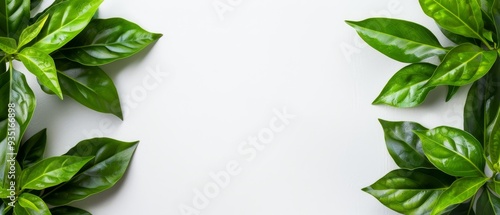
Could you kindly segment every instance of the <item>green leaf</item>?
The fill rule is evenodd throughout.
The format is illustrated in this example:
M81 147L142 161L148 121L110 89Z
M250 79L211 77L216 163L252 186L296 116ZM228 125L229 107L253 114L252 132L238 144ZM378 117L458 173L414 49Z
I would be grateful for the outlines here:
M497 44L500 40L500 0L490 0L491 3L492 1L492 5L490 9L491 17L492 20L495 27L496 33L496 38Z
M22 193L19 197L17 203L14 208L14 214L17 215L51 215L47 205L45 203L41 198L35 195L28 193Z
M56 206L68 204L75 201L87 198L87 197L110 188L116 184L123 176L130 162L132 156L139 142L122 142L107 138L96 138L94 139L84 140L68 151L65 155L80 156L95 156L78 174L65 184L56 188L48 190L46 195L43 199L50 204Z
M23 170L22 179L21 183L22 189L29 189L40 190L60 184L68 181L88 162L94 158L92 157L64 156L57 157L53 157L42 160L31 166Z
M42 1L43 0L30 0L30 9L32 10L36 8L38 6L39 6Z
M83 66L77 63L66 60L58 60L56 63L60 85L64 94L69 96L78 102L96 111L106 113L111 113L123 120L123 116L117 91L112 79L101 69L98 67Z
M388 82L380 94L372 104L385 104L396 107L413 107L422 103L428 94L435 87L428 87L424 86L432 75L436 68L434 65L426 63L420 63L416 64L412 64L403 68L394 75Z
M445 57L442 62L438 67L426 86L438 86L442 85L459 86L463 86L471 83L483 77L491 69L495 62L497 57L496 51L485 51L476 45L470 44L462 44L452 49Z
M28 84L24 75L16 70L11 70L13 71L0 74L0 97L3 97L0 100L0 151L5 153L0 153L0 185L4 185L7 180L6 172L9 167L8 161L12 157L10 153L17 153L21 140L32 117L35 109L36 103L35 96ZM9 147L9 140L13 143L12 147ZM14 118L14 122L8 122ZM9 117L9 109L10 111L11 117Z
M450 207L454 209L449 212L450 213L445 213L443 214L450 215L474 215L476 214L473 209L472 202L473 201L469 201L465 203L463 203L459 205L454 208L452 207L454 206Z
M425 155L422 148L422 144L418 136L413 133L414 130L426 130L426 128L421 125L417 123L411 122L394 122L386 121L379 119L380 122L383 128L385 136L386 145L389 152L391 156L396 163L399 167L407 169L423 168L433 168L432 164L428 160Z
M17 52L17 45L15 40L11 38L5 37L0 37L0 50L1 50L8 54L13 54Z
M35 23L33 25L29 26L23 30L20 36L19 41L18 49L20 49L25 45L32 41L32 40L36 38L42 29L45 23L48 18L48 15L46 15Z
M151 33L146 31L136 24L120 18L112 18L110 19L93 19L88 25L77 37L60 50L65 57L80 64L90 66L97 66L107 64L117 60L125 58L133 55L161 37L163 35Z
M58 207L50 209L52 215L90 215L92 214L82 209L69 206L60 206L62 207Z
M0 36L6 37L10 37L16 39L17 39L23 28L27 25L30 15L30 0L0 0Z
M493 176L491 181L487 183L488 188L497 195L500 195L500 175L498 173Z
M466 43L472 43L470 44L480 45L481 42L478 40L473 38L465 37L461 35L456 34L446 30L439 26L438 26L440 30L443 34L447 38L454 43L458 45Z
M413 63L417 63L431 57L445 55L448 50L442 47L433 33L426 28L418 24L402 20L383 18L372 18L357 22L351 21L345 21L356 30L362 39L375 49L389 57L402 62ZM412 32L411 34L407 32Z
M488 143L485 143L485 148L487 152L487 153L490 157L491 162L493 163L495 167L500 167L500 109L498 109L498 111L494 120L490 128L488 128L488 132L490 135L488 139ZM496 169L493 170L495 171L500 171L500 168Z
M441 0L419 0L421 6L425 14L432 18L443 28L453 33L467 37L480 39L484 41L483 35L487 30L484 29L484 22L482 18L482 12L480 6L476 0L463 0L459 1Z
M96 11L103 0L79 0L77 1L64 1L55 4L47 10L44 14L49 14L49 18L34 43L32 47L36 48L48 54L62 47L63 46L81 32L90 21Z
M464 109L464 130L468 132L483 143L485 127L484 126L484 115L486 96L487 84L486 86L487 77L485 77L473 83L469 91L466 99L466 103Z
M34 135L30 138L24 143L21 146L18 153L16 158L24 169L39 161L42 160L45 151L47 135L46 133L46 129L43 129L43 130Z
M35 75L41 83L43 85L48 88L62 99L62 93L57 76L57 73L54 61L49 55L35 48L27 47L20 52L18 56L23 63L29 71Z
M464 178L461 178L457 180L439 197L439 201L435 206L430 215L436 215L443 211L447 208L453 205L459 204L469 199L475 195L478 191L489 179L487 178L475 178L468 177Z
M471 135L466 132L459 129L443 126L425 131L414 131L421 138L424 153L432 164L439 169L447 174L459 177L479 177L484 176L483 170L485 165L485 161L483 155L483 150L479 142Z
M421 169L409 170L402 169L392 171L370 186L363 189L366 192L378 199L383 204L389 208L397 212L407 214L413 214L417 215L422 214L428 214L432 209L437 201L439 196L448 188L455 179L437 170L427 169Z
M477 214L494 215L500 215L500 198L493 194L489 189L485 189L482 193L477 202L476 209Z
M456 93L457 93L460 88L461 87L455 86L448 86L448 91L446 99L446 102L450 101Z

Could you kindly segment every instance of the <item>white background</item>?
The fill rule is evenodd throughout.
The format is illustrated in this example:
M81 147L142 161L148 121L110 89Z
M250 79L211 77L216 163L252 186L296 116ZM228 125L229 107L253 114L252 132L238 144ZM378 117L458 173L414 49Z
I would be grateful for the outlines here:
M195 193L214 183L209 174L223 171L228 163L234 161L240 164L240 173L231 177L229 185L223 188L198 213L205 215L327 215L336 214L361 215L396 214L360 190L396 167L385 149L382 130L376 119L417 121L430 128L443 124L461 127L463 100L467 89L462 89L457 97L448 103L444 103L445 89L439 89L431 94L425 105L412 109L399 109L370 105L387 81L403 64L394 61L366 46L344 20L360 20L374 16L388 16L415 21L429 27L446 44L432 21L422 13L417 1L389 0L356 0L344 1L322 0L152 0L132 1L106 0L101 7L100 14L102 18L122 16L139 24L148 30L165 34L156 44L127 61L121 61L103 68L115 79L126 117L123 122L115 117L88 110L68 98L64 102L40 92L35 80L30 79L38 98L38 106L28 135L48 127L49 143L46 156L63 154L80 140L96 136L107 136L126 141L141 140L128 172L115 188L75 204L97 215L119 214L123 215L148 214L183 215L179 209L181 205L197 208L193 205ZM275 115L274 110L284 111L296 116L282 132L274 132L274 139L249 162L249 155L238 152L239 145L268 128ZM215 2L231 8L221 15L214 7Z

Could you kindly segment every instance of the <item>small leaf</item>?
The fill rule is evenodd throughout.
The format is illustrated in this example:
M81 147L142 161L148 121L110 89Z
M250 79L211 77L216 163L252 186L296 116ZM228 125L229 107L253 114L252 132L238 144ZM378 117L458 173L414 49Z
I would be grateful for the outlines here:
M483 155L483 150L479 142L471 135L464 131L454 128L443 126L425 131L414 131L421 138L424 153L432 164L439 169L447 174L459 177L479 177L484 176L483 170L485 165L485 161Z
M17 203L14 208L14 214L17 215L51 215L47 205L46 205L44 201L37 196L29 193L22 193L19 197Z
M30 9L32 10L38 6L43 1L41 0L30 0L31 4L30 2Z
M146 31L136 24L120 18L112 18L110 19L93 19L83 31L79 35L60 50L65 57L80 64L90 66L97 66L107 64L117 60L125 58L133 55L161 37L163 35L151 33Z
M453 33L472 38L483 39L484 23L480 6L476 0L463 0L459 1L441 0L419 0L421 6L425 14L434 19L439 26Z
M473 209L472 202L473 201L469 201L465 203L463 203L459 205L454 208L453 207L455 206L452 206L453 210L448 213L449 214L445 213L443 214L450 215L474 215L476 214Z
M426 86L438 86L442 85L459 86L463 86L471 83L483 77L492 67L496 60L497 56L496 51L485 51L476 45L470 44L462 44L452 49L445 57L442 62L438 67Z
M460 88L461 87L455 86L448 86L448 91L446 99L446 102L450 101L456 93L457 93Z
M407 170L402 169L392 171L369 187L362 189L376 198L383 204L389 208L397 212L407 214L428 214L437 202L438 198L451 184L455 179L437 170L425 169Z
M482 193L477 202L476 209L477 214L494 215L500 215L500 198L493 194L489 189L485 189Z
M50 210L52 214L53 215L90 215L92 214L82 209L69 206L62 206L60 207L51 208Z
M40 32L42 29L48 17L48 15L46 15L35 23L33 25L29 26L23 30L20 36L19 42L18 49L22 48L22 47L30 42L37 37Z
M83 66L77 63L66 60L57 60L56 65L58 72L58 76L61 87L64 94L69 96L78 102L96 111L106 113L111 113L123 120L123 116L117 91L112 79L101 69L98 67Z
M61 156L59 157L53 157L45 159L23 170L21 183L22 189L29 189L40 190L54 186L60 184L69 180L88 162L94 158L90 157L66 156Z
M386 145L389 152L391 156L399 167L408 169L423 168L433 168L432 164L428 160L425 155L422 148L422 144L418 136L413 133L414 130L425 130L426 128L417 123L411 122L394 122L379 120L384 130Z
M34 135L24 143L22 144L16 157L16 158L24 169L39 161L43 158L43 155L45 151L46 141L47 138L46 129L43 129L43 130Z
M20 52L18 56L29 71L35 75L41 83L43 85L48 88L62 99L62 93L57 76L57 73L54 61L49 55L35 48L27 47Z
M80 156L95 156L95 158L86 165L78 174L65 184L56 188L47 190L48 195L44 197L45 201L54 206L64 205L79 200L84 199L90 196L108 189L115 185L123 176L130 162L132 156L137 146L138 142L134 142L128 143L106 138L96 138L94 139L84 140L68 151L65 155Z
M413 107L422 103L428 94L435 87L426 87L424 86L432 75L436 68L434 65L426 63L420 63L416 64L412 64L403 68L394 75L388 82L380 94L372 104L385 104L397 107Z
M439 26L438 26L441 31L449 40L458 45L466 43L470 43L472 44L479 45L480 43L481 42L477 39L466 37L451 32L446 30Z
M467 177L465 178L461 178L456 181L439 197L439 201L435 206L430 215L436 215L443 211L447 208L454 205L459 204L469 199L475 195L478 191L489 179L487 178L475 178Z
M17 45L15 40L11 38L4 37L0 37L0 50L1 50L8 54L13 54L17 52Z
M49 54L63 46L81 32L90 21L93 16L102 2L104 0L79 0L77 1L62 1L59 3L54 3L43 15L49 15L49 17L46 24L41 31L32 47L38 49L44 53Z
M426 28L418 24L402 20L383 18L371 18L360 22L348 21L346 22L356 30L362 39L375 49L391 58L402 62L411 63L417 63L431 57L444 55L449 51L442 47L436 37ZM411 34L407 32L412 32Z

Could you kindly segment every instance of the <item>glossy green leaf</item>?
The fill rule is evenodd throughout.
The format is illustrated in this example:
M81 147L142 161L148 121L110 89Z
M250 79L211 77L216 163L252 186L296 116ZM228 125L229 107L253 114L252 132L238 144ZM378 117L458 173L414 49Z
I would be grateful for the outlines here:
M22 138L34 113L36 102L34 93L29 87L25 77L23 74L15 70L0 74L0 97L3 97L0 100L0 151L5 152L0 154L0 185L6 182L7 178L6 172L9 167L8 160L11 160L12 154L7 153L17 153ZM9 145L9 141L15 144ZM13 119L14 122L9 122ZM11 115L9 116L9 109Z
M461 88L457 86L448 86L448 92L446 98L446 102L450 101L459 90Z
M65 155L80 156L95 156L76 176L62 186L48 190L46 195L43 199L50 204L56 206L68 204L75 201L80 200L97 193L101 192L114 186L123 176L130 162L132 156L139 142L122 142L107 138L96 138L94 139L84 140L68 151Z
M498 196L500 196L500 176L499 174L495 174L490 182L488 182L487 187Z
M88 25L77 37L60 50L65 57L80 64L90 66L97 66L107 64L117 60L131 56L144 48L161 37L163 35L151 33L146 31L136 24L120 18L112 18L110 19L93 19Z
M431 57L445 55L448 50L442 47L436 37L426 28L418 24L402 20L383 18L371 18L363 21L356 22L352 21L347 21L348 24L354 28L365 42L380 52L398 61L410 63L417 63L423 60ZM413 32L410 34L407 32Z
M421 6L425 14L432 18L443 28L453 33L472 38L484 40L483 34L485 34L484 23L482 15L481 7L476 0L464 0L460 1L440 0L419 0Z
M26 168L39 161L42 160L45 151L47 135L46 133L46 129L43 129L43 130L34 135L21 145L21 146L18 153L16 158L23 168Z
M15 207L14 208L14 214L17 215L51 215L51 214L48 207L43 200L39 197L35 195L28 193L22 193L19 197Z
M483 150L479 142L471 135L466 132L459 129L443 126L425 131L414 131L420 138L422 142L423 151L431 163L436 167L447 174L459 177L479 177L484 176L483 170L485 165L485 161L483 155Z
M11 38L5 37L0 37L0 50L8 54L13 54L17 52L17 44L15 40Z
M77 63L66 60L58 60L56 63L60 85L64 94L69 96L85 106L97 111L105 113L111 113L123 120L123 117L118 94L112 79L101 69L98 67L83 66Z
M466 99L466 103L464 109L464 130L471 134L482 143L484 139L484 133L485 129L484 124L484 115L486 96L487 84L486 86L487 77L485 77L473 83L469 91Z
M488 2L493 2L490 4L492 4L491 8L487 8L488 11L488 9L490 10L491 18L495 27L496 38L497 44L500 40L500 0L488 0Z
M433 209L430 215L438 215L447 208L453 205L459 204L469 199L475 195L478 191L489 179L485 178L465 177L467 178L461 178L455 181L439 198L439 200Z
M30 0L30 9L32 10L39 6L41 4L42 0Z
M46 15L35 23L33 25L29 26L23 30L20 36L19 41L18 49L22 48L22 47L30 42L37 37L40 32L42 29L45 23L48 18L48 15Z
M92 157L64 156L60 156L58 157L51 157L38 162L35 164L23 170L21 183L22 189L29 189L40 190L60 184L68 181L88 162L94 158Z
M492 125L487 129L489 134L488 142L486 143L485 144L485 150L489 153L487 153L490 157L491 162L493 163L495 167L498 167L498 169L494 169L494 171L500 171L500 110L499 108L495 118L495 119L492 123Z
M20 52L18 56L28 70L32 73L37 77L41 84L48 88L62 99L62 93L57 76L57 73L54 61L49 55L35 48L27 47Z
M494 215L500 215L500 198L493 194L489 189L485 189L482 193L477 202L476 206L476 210L477 214Z
M363 189L366 192L378 199L382 204L395 211L400 213L416 215L423 214L428 214L432 209L437 201L439 196L448 188L455 179L437 170L427 169L421 169L409 170L402 169L392 171L370 186Z
M23 28L27 25L30 15L30 0L0 0L0 36L6 37L10 37L16 39L17 39Z
M60 48L72 39L83 30L90 21L96 11L103 0L80 0L76 1L63 1L52 6L44 14L50 15L47 21L34 43L33 47L38 49L48 54Z
M429 168L433 168L432 164L428 160L425 155L422 148L422 144L418 136L413 133L414 130L426 130L426 128L421 125L417 123L411 122L394 122L379 120L383 128L385 136L386 145L389 152L391 156L398 166L402 168L408 169L423 168L421 167Z
M462 44L452 49L445 57L442 62L438 67L426 86L438 86L442 85L459 86L463 86L471 83L483 77L492 67L497 59L497 55L496 51L485 51L476 45L470 44Z
M82 209L69 206L62 206L60 207L51 208L50 210L52 214L53 215L90 215L92 214Z
M453 33L442 28L443 27L438 26L440 30L443 34L447 38L454 43L458 45L466 43L472 43L470 44L480 45L481 42L477 39L466 37Z
M426 63L417 63L405 67L396 73L388 82L380 94L372 104L385 104L397 107L413 107L422 103L428 94L435 87L428 87L424 86L432 75L436 68L434 65Z

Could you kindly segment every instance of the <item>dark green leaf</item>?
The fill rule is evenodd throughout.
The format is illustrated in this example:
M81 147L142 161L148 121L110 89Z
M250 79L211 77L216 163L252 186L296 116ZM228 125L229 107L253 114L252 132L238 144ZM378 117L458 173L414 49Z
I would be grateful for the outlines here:
M37 77L41 84L48 88L62 99L62 93L57 76L57 73L54 61L49 55L35 48L27 47L20 52L18 56L29 71Z
M90 215L92 214L82 209L77 208L69 206L60 206L62 207L58 207L50 209L52 215Z
M0 50L1 50L8 54L13 54L17 52L17 44L15 40L11 38L5 37L0 37Z
M369 187L362 189L376 198L383 204L396 212L408 214L428 214L432 209L437 201L439 196L448 188L455 179L437 170L427 169L406 170L402 169L398 170L395 170L389 173Z
M29 193L22 193L19 197L16 206L14 207L14 211L15 215L51 215L51 214L47 206L44 201L37 196Z
M43 158L43 155L45 151L46 141L47 136L46 133L46 129L43 129L43 130L34 135L24 143L21 146L18 153L16 158L24 169L39 161Z
M434 65L426 63L417 63L405 67L396 73L388 82L380 94L372 104L385 104L397 107L413 107L422 103L428 94L435 87L426 87L424 86L432 75L436 68Z
M432 164L428 160L425 155L422 148L422 144L418 136L413 133L414 130L426 130L426 128L417 123L409 122L392 122L381 120L379 120L384 130L386 145L389 152L391 156L399 167L407 169L412 169L425 167L426 168L433 168Z
M476 214L473 209L472 202L473 201L469 201L465 203L460 204L451 211L449 213L445 213L443 214L450 215L474 215Z
M495 27L496 33L496 38L497 43L500 42L500 0L490 0L487 2L493 2L490 4L492 4L491 8L487 8L491 10L491 18Z
M455 181L439 198L439 200L433 209L430 215L438 215L447 208L453 205L456 205L466 201L475 195L482 186L490 179L486 178L465 177L467 178L461 178Z
M484 22L482 18L482 14L481 7L476 0L463 0L459 1L441 0L419 0L421 6L425 14L432 18L443 28L453 33L472 38L484 40L483 34L489 34L484 28Z
M485 51L476 45L470 44L462 44L452 49L445 57L442 62L438 67L432 77L427 84L427 86L438 86L442 85L463 86L471 83L483 77L491 69L495 62L497 57L496 51Z
M476 209L477 214L486 215L500 215L500 198L493 194L489 189L485 189L479 198L477 202Z
M29 26L23 30L20 36L19 41L18 49L22 48L22 47L30 42L37 37L40 32L42 29L48 17L48 15L46 15L46 16L42 18L35 23L33 25Z
M10 153L17 153L21 140L32 117L35 109L36 104L35 95L28 85L26 79L23 74L15 70L0 74L0 97L3 97L0 100L0 151L4 153L0 153L0 185L4 185L7 180L6 172L9 167L8 161L12 157ZM9 145L9 139L13 139L12 149ZM11 111L10 113L13 118L9 118L9 108ZM9 122L10 119L14 119L14 123ZM14 129L12 131L12 124Z
M30 0L31 4L30 2L30 9L32 10L38 6L39 6L42 1L43 0Z
M483 150L479 142L471 135L464 131L454 128L443 126L425 131L414 131L421 138L424 153L432 164L439 169L447 174L459 177L479 177L484 176L483 169L484 169L485 161L483 155Z
M161 34L155 34L146 31L136 24L120 18L112 18L110 19L93 19L88 25L77 37L61 49L61 53L67 58L83 65L96 66L107 64L117 60L131 56L144 48L162 36Z
M101 192L114 186L124 174L130 162L132 156L137 146L138 142L134 142L128 143L106 138L97 138L88 140L81 142L67 152L66 155L79 156L95 156L76 176L62 186L48 190L46 195L43 199L50 204L56 206L68 204L74 201L80 200L97 193Z
M16 39L17 39L23 28L27 25L30 15L30 0L0 0L0 36L6 37L10 37Z
M58 157L53 157L42 160L31 166L23 170L21 183L22 189L29 189L40 190L60 184L68 181L88 162L94 158L92 157L64 156Z
M460 88L461 87L455 86L448 86L448 91L446 99L446 102L450 101L456 93L457 93Z
M123 120L123 117L118 94L112 79L102 70L98 67L83 66L77 63L66 60L58 60L56 63L60 85L64 94L69 96L84 105L94 110L105 113L111 113Z
M494 121L493 121L491 126L487 130L490 135L488 139L489 140L485 145L485 149L490 157L490 159L494 166L494 171L500 171L500 118L500 110L499 108Z
M47 10L44 14L48 14L49 18L34 43L33 47L38 49L48 54L62 47L84 29L85 27L90 21L92 17L103 0L79 0L77 1L64 1L55 4Z
M464 109L464 130L471 134L482 143L484 139L484 129L485 131L484 122L484 114L486 97L487 83L487 76L473 83L469 91L466 99L466 103Z
M438 26L441 31L449 40L458 45L466 43L470 43L473 44L478 45L481 43L477 39L465 37L461 35L456 34L446 30L441 27Z
M425 59L435 56L445 55L449 51L442 47L436 37L426 28L418 24L406 21L386 18L371 18L360 22L348 21L346 22L355 29L363 40L380 52L398 61L410 63L418 63ZM413 32L410 34L407 32Z

